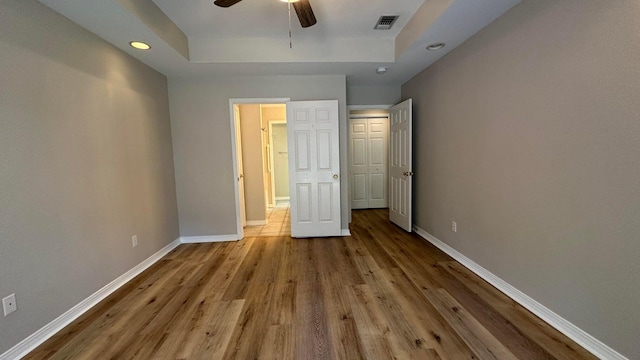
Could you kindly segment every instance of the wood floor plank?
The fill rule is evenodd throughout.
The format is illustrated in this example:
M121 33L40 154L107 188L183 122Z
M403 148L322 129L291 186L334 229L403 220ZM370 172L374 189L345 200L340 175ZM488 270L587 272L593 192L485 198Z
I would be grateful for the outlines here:
M295 359L293 341L294 334L292 329L292 325L273 325L268 328L267 333L261 348L259 359L268 360L291 360Z
M239 242L181 245L32 352L25 359L345 359L595 359L590 354L423 239L398 228L387 221L388 210L354 211L350 237L294 239L284 233L288 219L281 208L258 233Z
M446 264L451 262L442 262L434 266L429 269L433 274L441 279L440 283L444 285L447 290L470 314L490 332L496 336L502 339L502 343L515 355L520 359L538 360L553 359L554 357L538 344L527 336L514 325L508 318L504 316L469 287L466 282L460 281L460 278L446 269Z
M397 302L401 300L398 293L394 291L384 274L372 257L368 256L360 256L356 258L356 266L360 269L367 284L375 297L374 301L380 310L381 314L389 325L390 329L391 338L395 347L401 348L403 352L411 358L430 358L426 340L408 321L405 314Z
M343 246L344 242L337 239L326 239L330 241L324 247L324 251L317 249L317 257L318 261L317 268L323 291L323 299L326 309L329 334L334 350L336 359L365 359L357 334L356 325L347 291L349 286L364 283L353 262L353 255Z
M390 328L379 309L375 304L374 297L368 285L353 285L348 288L348 293L350 297L358 336L366 359L396 359L408 358L408 354L402 352L401 349L396 348L387 335L390 331Z
M510 351L485 328L471 316L468 313L460 304L443 289L436 290L425 290L424 292L429 300L439 311L447 321L474 352L482 359L510 360L517 359Z
M314 244L323 239L302 239L297 242L297 259L299 282L297 288L294 321L296 326L295 359L330 359L335 357L330 335L327 326L327 317L323 297L323 291L319 273L316 266L317 258L313 251Z
M403 294L398 299L398 303L404 313L411 314L407 319L421 336L428 348L433 348L439 355L443 359L457 360L458 359L477 359L476 355L466 344L431 303L422 294L420 290L407 276L401 269L392 269L389 276L389 282L398 294Z
M528 338L539 347L545 350L545 354L536 353L525 358L537 359L550 358L561 358L570 360L587 359L597 359L593 355L573 342L566 342L563 337L558 337L555 329L532 313L518 305L514 301L463 266L459 262L451 261L441 263L442 268L449 272L468 288L476 294L505 318L516 328L519 333Z

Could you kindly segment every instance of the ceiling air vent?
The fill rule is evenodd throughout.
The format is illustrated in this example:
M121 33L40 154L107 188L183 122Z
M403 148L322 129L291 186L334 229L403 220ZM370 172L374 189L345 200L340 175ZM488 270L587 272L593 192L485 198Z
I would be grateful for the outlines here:
M386 16L381 16L374 27L374 29L381 30L389 30L395 22L397 20L398 16L388 15L384 15Z

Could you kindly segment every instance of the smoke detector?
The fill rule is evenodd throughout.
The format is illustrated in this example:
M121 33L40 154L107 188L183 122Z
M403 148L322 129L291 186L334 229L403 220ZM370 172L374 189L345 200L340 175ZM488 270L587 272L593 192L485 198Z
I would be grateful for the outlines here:
M386 67L379 67L376 69L376 73L379 74L385 74L388 70L388 68Z

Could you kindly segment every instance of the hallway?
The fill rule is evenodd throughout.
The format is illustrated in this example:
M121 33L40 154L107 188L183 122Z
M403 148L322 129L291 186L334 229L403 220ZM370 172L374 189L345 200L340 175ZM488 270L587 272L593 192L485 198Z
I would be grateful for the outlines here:
M291 224L289 210L289 203L285 201L281 202L279 201L274 208L268 208L267 219L267 225L259 226L246 226L244 229L244 237L273 236L288 236L292 233L290 232Z

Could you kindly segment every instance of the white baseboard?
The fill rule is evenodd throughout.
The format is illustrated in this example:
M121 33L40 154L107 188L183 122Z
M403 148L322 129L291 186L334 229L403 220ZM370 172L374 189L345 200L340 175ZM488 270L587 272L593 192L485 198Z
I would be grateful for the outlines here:
M238 234L232 234L230 235L223 235L201 236L197 236L181 237L180 242L185 244L192 243L208 243L217 242L238 241Z
M341 235L344 236L351 236L350 229L341 229Z
M263 226L268 224L267 220L254 220L252 221L246 221L246 225L249 226Z
M500 278L451 247L419 227L414 225L413 230L419 235L434 245L505 294L562 333L593 354L601 359L622 360L630 360L624 356L554 312Z
M177 239L164 247L160 250L108 284L85 299L13 347L4 353L0 355L0 360L15 360L20 359L40 345L108 296L141 273L159 260L179 245L181 240Z

